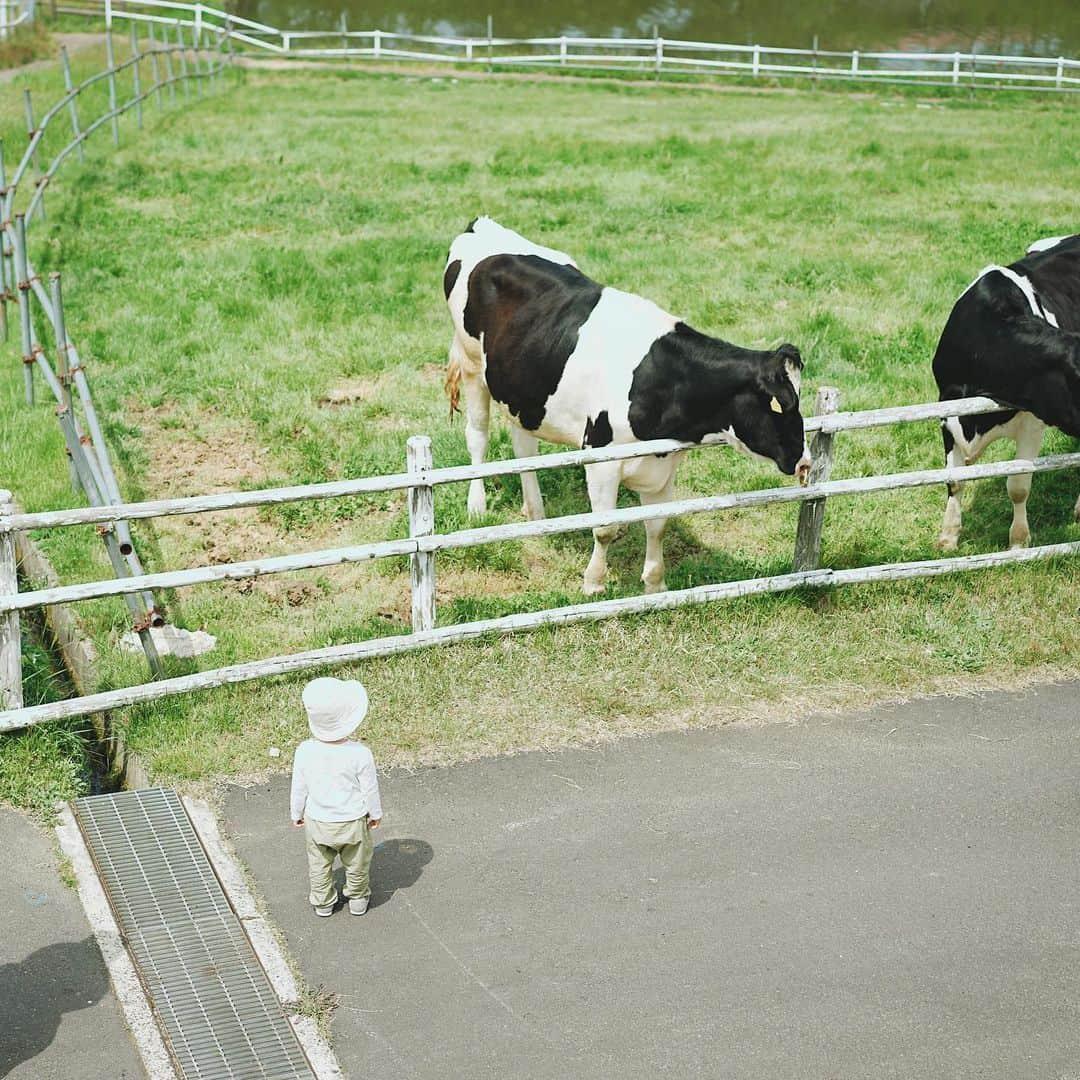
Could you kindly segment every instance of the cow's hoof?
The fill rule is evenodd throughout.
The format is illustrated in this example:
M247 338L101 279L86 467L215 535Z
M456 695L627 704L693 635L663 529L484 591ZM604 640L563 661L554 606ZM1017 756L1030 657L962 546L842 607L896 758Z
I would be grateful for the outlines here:
M660 582L654 584L647 581L643 581L644 587L644 593L645 595L663 592L667 590L666 581L662 579Z
M603 582L594 582L587 579L583 581L582 588L583 594L587 596L594 596L605 592L605 586Z
M1080 500L1079 498L1074 508L1074 518L1078 521L1080 521Z
M534 521L546 519L545 509L542 506L533 510L526 503L522 508L522 514L525 519Z
M467 510L469 518L476 518L483 517L486 513L486 499L474 499L470 497L467 504Z
M935 546L940 550L944 552L953 552L957 550L958 544L958 537L949 535L941 535L937 541Z
M1014 538L1010 536L1010 549L1013 550L1026 548L1030 546L1030 535L1026 535L1026 536Z

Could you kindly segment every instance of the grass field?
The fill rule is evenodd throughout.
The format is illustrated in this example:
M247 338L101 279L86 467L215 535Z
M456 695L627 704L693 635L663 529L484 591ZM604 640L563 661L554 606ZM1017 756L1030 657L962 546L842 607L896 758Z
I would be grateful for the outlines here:
M461 423L450 424L440 385L450 329L440 286L447 242L482 211L536 239L572 252L593 277L649 296L701 329L757 348L792 340L805 356L804 412L819 384L839 385L847 409L934 399L929 357L954 298L986 262L1014 260L1034 238L1076 230L1078 123L1072 99L935 99L863 93L720 93L707 89L269 71L235 76L232 88L149 117L141 139L129 121L118 154L103 140L50 191L49 220L33 227L38 270L63 269L70 331L82 348L130 499L401 471L409 434L431 434L436 465L467 461ZM374 703L366 733L382 762L409 764L753 716L795 717L812 709L1080 670L1077 567L1060 563L898 586L778 596L464 646L362 666ZM397 561L188 590L168 601L178 622L219 636L205 667L406 630L408 567ZM297 677L162 702L116 717L163 781L201 780L262 770L272 745L287 751L304 734ZM149 568L174 568L403 535L407 526L402 498L380 496L156 523L137 532ZM592 537L581 535L439 556L440 623L575 602ZM676 521L667 539L670 588L789 569L796 509L774 508ZM824 563L839 567L932 556L945 494L931 489L829 504ZM22 406L20 364L11 346L0 374L2 477L28 509L73 504L50 405ZM839 437L836 477L941 465L940 435L930 424ZM774 486L780 475L720 448L691 454L679 475L681 495ZM1061 474L1036 478L1030 509L1035 543L1080 539L1071 511L1080 479ZM967 487L963 553L1005 547L1011 510L1001 481ZM102 652L105 685L143 680L141 661L115 648L126 617L121 603L91 602L80 609ZM91 529L47 535L48 551L65 581L101 576L106 564ZM644 536L636 527L612 546L611 596L638 592ZM549 515L587 510L582 474L565 470L540 476ZM490 522L517 520L521 488L512 478L489 490ZM465 488L437 492L439 531L465 524ZM3 103L5 134L19 128L14 101ZM491 453L510 457L509 436L499 428ZM1070 447L1055 433L1047 450Z

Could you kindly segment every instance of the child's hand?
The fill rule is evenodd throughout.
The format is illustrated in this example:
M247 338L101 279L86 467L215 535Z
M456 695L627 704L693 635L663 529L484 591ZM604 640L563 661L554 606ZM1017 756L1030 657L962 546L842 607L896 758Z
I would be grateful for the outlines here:
M294 824L297 828L304 825L304 819L302 818L295 821Z
M369 827L372 829L377 829L381 823L381 819L369 819Z

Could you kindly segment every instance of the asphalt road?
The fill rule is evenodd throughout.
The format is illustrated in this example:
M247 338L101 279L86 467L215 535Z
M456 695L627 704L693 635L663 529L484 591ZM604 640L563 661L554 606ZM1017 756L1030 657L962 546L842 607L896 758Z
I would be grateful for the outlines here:
M77 893L60 882L53 837L13 812L0 808L0 912L4 913L0 935L0 1077L15 1080L134 1080L145 1076L111 990L107 969L82 909Z
M307 906L302 836L288 824L287 779L228 795L225 820L307 980L342 995L332 1026L336 1050L353 1078L690 1078L978 1078L1078 1080L1080 1073L1080 683L1025 694L924 702L787 726L739 727L627 740L598 749L530 754L383 778L384 823L373 866L374 902L368 916L316 920Z

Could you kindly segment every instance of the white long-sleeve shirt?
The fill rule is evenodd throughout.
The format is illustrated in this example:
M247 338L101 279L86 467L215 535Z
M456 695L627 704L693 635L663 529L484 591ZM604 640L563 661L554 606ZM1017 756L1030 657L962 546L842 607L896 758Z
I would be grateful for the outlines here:
M291 792L291 821L309 817L316 821L336 822L358 820L366 814L372 819L381 819L382 813L376 769L373 755L367 746L360 742L328 743L309 738L298 746L294 756Z

